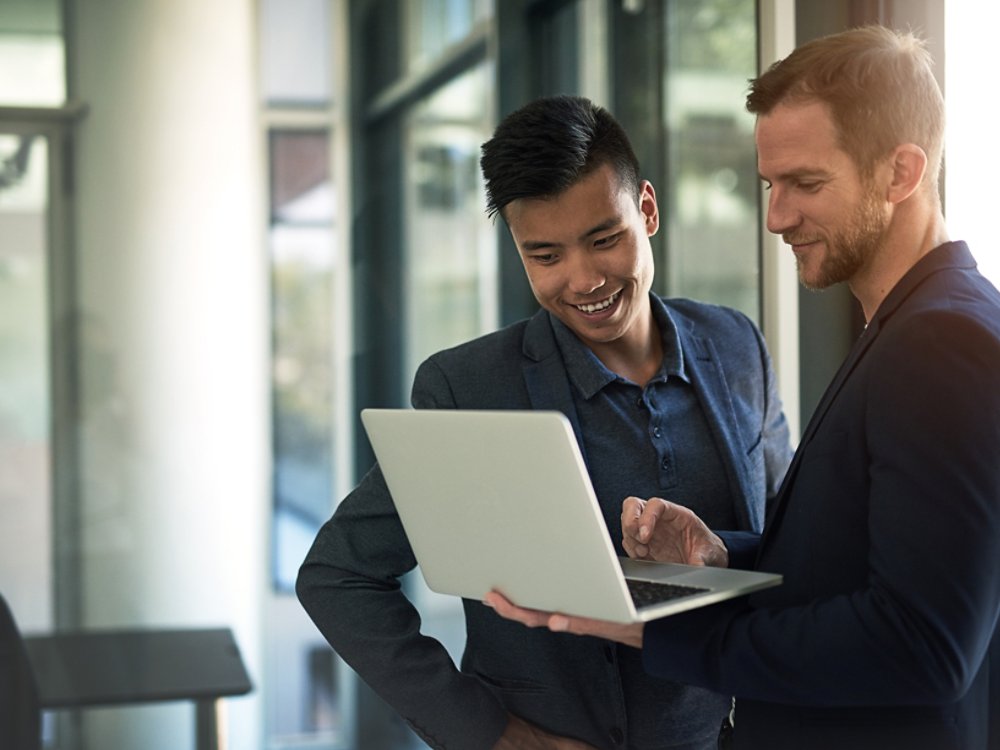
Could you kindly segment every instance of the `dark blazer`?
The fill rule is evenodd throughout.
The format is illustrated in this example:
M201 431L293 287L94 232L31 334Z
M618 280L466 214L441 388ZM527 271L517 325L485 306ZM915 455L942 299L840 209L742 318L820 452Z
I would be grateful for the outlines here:
M1000 689L994 679L997 617L1000 612L1000 293L976 271L974 260L964 243L948 243L922 258L888 295L827 390L809 424L765 526L756 567L784 574L783 586L739 602L662 620L645 628L644 662L652 672L736 695L736 747L765 749L978 750L988 747L989 713L996 710Z
M533 630L502 619L478 602L464 601L467 641L460 672L438 641L420 635L418 614L401 592L398 578L416 563L377 465L345 500L318 535L300 571L296 590L306 610L338 653L433 747L485 750L503 733L509 710L551 731L610 749L627 735L626 709L641 708L652 721L664 699L652 691L636 706L625 706L616 652L602 641ZM788 436L767 352L759 332L744 315L724 308L679 300L666 302L682 341L686 366L726 466L734 504L742 530L761 531L766 498L775 494L790 457ZM420 365L411 396L416 408L513 409L558 410L566 414L579 434L579 425L566 372L547 311L531 319L433 356ZM665 683L644 675L637 663L638 676L652 685ZM662 748L677 740L663 731Z

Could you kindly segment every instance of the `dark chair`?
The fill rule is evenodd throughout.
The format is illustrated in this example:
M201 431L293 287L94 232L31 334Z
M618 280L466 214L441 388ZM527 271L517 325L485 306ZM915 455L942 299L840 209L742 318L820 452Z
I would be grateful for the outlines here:
M36 683L23 640L5 599L0 594L0 748L15 750L41 750L41 713Z

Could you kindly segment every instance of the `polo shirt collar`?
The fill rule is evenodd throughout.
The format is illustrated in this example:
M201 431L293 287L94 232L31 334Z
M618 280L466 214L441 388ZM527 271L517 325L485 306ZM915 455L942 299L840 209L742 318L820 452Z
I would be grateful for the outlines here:
M560 320L550 313L550 319L557 344L564 360L569 378L579 393L586 399L590 399L611 382L629 382L607 368L587 346ZM677 327L667 307L657 295L650 293L650 303L655 322L660 333L663 351L663 359L659 372L650 382L665 381L670 377L678 377L686 382L690 382L684 363L684 353Z

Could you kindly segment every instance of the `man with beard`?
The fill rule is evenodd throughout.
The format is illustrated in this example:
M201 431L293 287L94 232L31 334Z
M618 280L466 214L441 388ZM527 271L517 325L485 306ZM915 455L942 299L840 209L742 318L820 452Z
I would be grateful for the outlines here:
M762 537L713 532L690 510L657 498L626 500L622 520L625 549L634 557L759 568L784 574L784 586L728 603L638 626L620 626L516 608L495 593L487 601L502 614L533 626L612 638L642 649L644 664L650 673L736 695L735 747L774 750L981 750L1000 747L1000 643L996 638L1000 593L1000 294L979 272L966 244L948 239L937 188L943 137L943 102L923 46L911 35L869 26L805 44L753 82L747 106L757 117L758 168L769 190L767 226L792 247L803 284L814 289L845 281L860 304L868 323L810 420L777 499L769 508Z

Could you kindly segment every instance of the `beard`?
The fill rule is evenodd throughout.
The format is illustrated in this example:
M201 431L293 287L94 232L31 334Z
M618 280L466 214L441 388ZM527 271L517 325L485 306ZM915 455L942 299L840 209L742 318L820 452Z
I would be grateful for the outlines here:
M845 227L827 238L827 252L820 264L814 278L808 279L803 276L803 261L796 259L801 283L808 289L821 290L840 282L848 281L865 268L883 245L888 228L888 218L880 208L880 202L874 184L866 190L861 201Z

